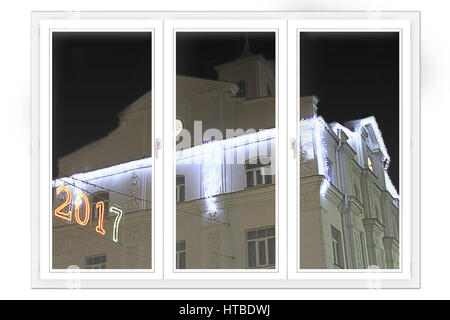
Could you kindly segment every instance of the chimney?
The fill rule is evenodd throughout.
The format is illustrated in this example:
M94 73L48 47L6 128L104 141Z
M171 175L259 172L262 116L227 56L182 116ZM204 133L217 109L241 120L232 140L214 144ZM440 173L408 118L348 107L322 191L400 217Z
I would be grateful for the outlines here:
M316 115L317 115L317 104L319 100L314 94L313 96L311 96L301 97L300 104L300 117L301 119L310 118Z

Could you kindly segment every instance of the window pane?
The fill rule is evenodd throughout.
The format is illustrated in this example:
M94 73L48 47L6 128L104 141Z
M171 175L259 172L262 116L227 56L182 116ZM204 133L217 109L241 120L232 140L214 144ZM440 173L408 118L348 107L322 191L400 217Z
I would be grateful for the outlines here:
M53 191L52 212L47 213L52 216L52 260L54 269L65 269L73 265L81 268L112 269L152 269L152 225L151 221L152 201L152 93L152 32L64 32L54 31L52 35L52 159Z
M247 238L248 240L255 239L256 237L256 231L249 231L247 234Z
M400 199L398 186L399 178L399 128L400 40L398 32L380 30L376 32L336 32L308 31L299 33L299 55L298 68L300 83L299 111L300 119L296 119L300 133L299 181L300 193L300 241L299 252L301 269L332 269L337 265L343 268L356 269L375 262L376 252L385 249L386 237L394 237L399 227L391 228L381 220L386 217L398 216ZM344 212L351 201L362 204L364 213L344 222ZM397 261L399 243L395 241L386 252L386 261ZM336 203L333 198L336 193L345 195L344 205ZM359 92L350 100L344 98L343 92ZM357 247L356 259L345 250ZM362 232L367 233L365 243L359 240L357 235ZM331 224L342 230L331 231ZM313 187L311 177L317 177ZM350 222L348 229L341 228ZM394 268L400 268L396 262ZM327 258L334 255L334 260Z
M187 250L186 249L186 242L184 241L180 241L178 242L177 242L176 246L176 250L179 251Z
M254 185L254 171L247 171L247 177L246 179L247 183L247 187L253 187Z
M259 170L255 170L256 176L256 181L257 179L256 184L258 185L262 184L262 178L261 171Z
M176 184L178 185L183 184L185 184L185 177L183 176L177 176L176 180Z
M261 229L257 230L257 238L265 238L267 234L267 229Z
M256 248L255 243L253 240L252 242L248 242L247 255L248 253L248 267L255 267L256 265Z
M186 254L185 252L181 252L180 254L179 252L179 269L186 269Z
M268 257L269 261L267 262L271 265L274 265L275 263L275 238L269 238L268 241L268 252L269 256Z
M185 187L184 185L180 187L179 190L179 200L180 202L184 202L185 200Z
M195 249L190 255L188 269L243 269L256 266L258 250L256 243L247 245L249 257L245 257L246 240L255 238L256 234L247 231L275 225L275 186L271 184L264 185L260 170L261 166L269 167L267 173L276 174L270 163L275 163L276 137L276 104L277 94L273 89L269 97L267 87L276 88L275 70L276 62L276 34L272 32L192 32L176 31L176 118L183 128L176 131L176 175L185 177L185 202L176 202L176 237L178 241L184 239ZM260 158L265 158L265 165L261 164Z
M259 265L265 265L266 263L266 253L265 240L263 241L258 241L259 259Z

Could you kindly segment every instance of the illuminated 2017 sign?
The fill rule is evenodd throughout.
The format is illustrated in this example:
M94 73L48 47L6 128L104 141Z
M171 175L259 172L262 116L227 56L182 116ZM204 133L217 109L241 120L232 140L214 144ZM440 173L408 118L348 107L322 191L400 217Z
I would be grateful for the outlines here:
M79 193L75 200L74 216L76 223L81 226L86 226L90 220L91 216L91 209L88 197L83 193ZM72 221L72 210L62 211L72 203L72 192L66 185L60 185L55 192L58 197L63 191L66 195L65 201L54 210L54 215L59 218L68 221ZM98 222L95 231L103 237L106 233L104 226L105 210L105 206L104 201L99 201L95 204L98 211ZM118 243L119 235L118 237L120 223L124 212L119 208L115 206L111 206L109 211L116 215L113 227L113 241ZM84 214L79 213L84 201Z

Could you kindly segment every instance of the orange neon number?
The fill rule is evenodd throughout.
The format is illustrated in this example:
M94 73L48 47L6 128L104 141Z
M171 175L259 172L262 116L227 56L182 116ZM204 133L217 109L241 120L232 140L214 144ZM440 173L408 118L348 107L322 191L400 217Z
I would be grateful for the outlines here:
M96 207L98 210L98 224L96 227L96 232L102 235L105 235L104 224L104 203L103 201L99 201L98 203L97 201Z
M90 216L90 207L88 199L86 195L82 193L77 196L77 197L75 201L75 219L78 224L82 226L84 226L89 222ZM85 205L85 211L84 220L80 220L80 207L83 201L84 199Z
M58 217L65 220L70 221L72 220L72 212L73 211L69 210L66 212L62 212L63 209L71 203L72 199L72 193L70 189L64 185L62 185L57 188L57 195L58 197L62 190L63 191L66 192L67 196L65 202L56 208L54 214Z

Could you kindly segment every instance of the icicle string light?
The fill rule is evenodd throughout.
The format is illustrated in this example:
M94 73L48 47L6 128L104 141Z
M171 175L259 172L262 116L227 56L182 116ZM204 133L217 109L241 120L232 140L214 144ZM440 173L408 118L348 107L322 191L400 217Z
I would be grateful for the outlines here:
M336 122L333 126L333 130L336 134L338 129L343 130L348 137L349 138L349 142L360 137L362 133L362 128L368 125L372 127L378 143L380 149L384 157L385 164L384 171L386 186L387 191L391 194L393 198L398 199L400 198L399 194L392 182L387 171L389 167L390 159L387 149L380 130L374 115L360 120L356 124L355 129L357 130L352 131L348 128Z
M223 140L214 141L176 152L177 163L197 163L202 165L203 175L204 197L208 198L221 193L222 168L224 164L223 154L225 150L276 138L276 128L271 128ZM318 170L325 178L321 186L321 195L325 194L330 184L329 167L327 155L326 132L328 126L321 116L314 116L310 118L300 120L300 146L302 155L306 161L313 160L317 155ZM87 181L118 174L133 170L137 170L152 167L152 158L148 157L84 173L77 173L67 178L60 178L53 181L53 186L58 187L64 184L64 179L72 178ZM344 130L350 141L359 137L364 126L370 125L373 129L386 162L385 171L386 188L395 199L400 197L388 174L387 170L390 158L376 120L374 116L357 121L354 131L337 123L332 125L332 129L336 133L338 129ZM215 208L212 200L208 200L211 208Z
M209 213L213 213L217 212L216 200L215 200L214 196L221 193L222 179L223 157L223 145L214 141L206 143L202 145L203 157L202 171L203 181L203 196L205 197L208 210Z

